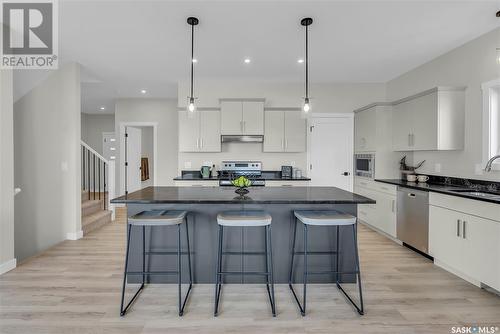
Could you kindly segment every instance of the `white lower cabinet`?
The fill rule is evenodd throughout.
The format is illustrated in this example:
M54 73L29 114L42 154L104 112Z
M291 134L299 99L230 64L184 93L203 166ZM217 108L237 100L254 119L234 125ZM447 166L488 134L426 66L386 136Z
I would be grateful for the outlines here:
M376 201L376 204L362 205L358 205L358 218L370 225L396 239L396 200L397 196L395 187L390 185L383 184L370 180L357 179L355 182L355 193L372 199Z
M437 264L442 266L467 279L483 283L500 291L500 222L493 220L472 215L453 209L430 205L429 216L429 252L434 258ZM479 207L483 202L475 201Z

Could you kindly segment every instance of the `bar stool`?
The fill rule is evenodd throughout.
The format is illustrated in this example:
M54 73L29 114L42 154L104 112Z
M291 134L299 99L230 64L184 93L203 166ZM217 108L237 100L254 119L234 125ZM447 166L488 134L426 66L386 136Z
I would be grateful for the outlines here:
M121 299L121 306L120 315L124 316L130 306L144 287L145 281L145 277L151 275L177 275L178 281L178 300L179 316L183 315L185 305L192 287L192 275L189 236L186 211L166 210L151 210L145 211L128 218L128 232L125 266ZM154 251L148 250L146 253L145 238L145 233L146 227L152 227L154 226L177 226L177 251ZM142 271L129 271L128 268L130 245L132 226L142 227ZM146 271L146 255L177 255L177 270L173 271ZM124 298L127 279L127 275L142 275L142 284L124 309ZM181 296L181 255L186 254L188 259L189 273L189 287L183 302ZM181 225L186 221L187 252L181 252Z
M315 274L335 274L337 287L346 297L352 304L360 315L364 315L362 292L357 240L357 220L354 216L336 211L312 211L294 211L294 226L292 248L289 282L289 286L297 303L302 316L305 316L306 310L306 294L308 275ZM331 252L327 251L323 252L308 252L307 243L308 226L336 226L336 251ZM345 272L339 271L339 226L352 226L353 239L354 245L355 267L355 271L351 272ZM336 254L336 271L321 271L309 272L307 266L307 259L308 255L322 255L326 254ZM304 255L303 285L303 304L302 306L293 288L292 284L294 255ZM359 292L360 306L357 305L341 286L339 282L339 274L353 274L357 275L357 280ZM297 225L297 220L302 221L304 228L304 247L303 252L295 252L295 244Z
M224 275L262 275L266 276L266 286L273 316L276 316L274 288L272 249L271 226L272 217L268 214L262 211L226 211L218 214L217 218L218 226L218 247L216 271L215 282L215 297L214 316L218 316L218 310L219 302L222 286L222 279ZM265 248L264 252L223 252L223 239L224 227L265 227ZM237 271L223 271L222 266L222 255L265 255L265 261L266 271L243 272Z

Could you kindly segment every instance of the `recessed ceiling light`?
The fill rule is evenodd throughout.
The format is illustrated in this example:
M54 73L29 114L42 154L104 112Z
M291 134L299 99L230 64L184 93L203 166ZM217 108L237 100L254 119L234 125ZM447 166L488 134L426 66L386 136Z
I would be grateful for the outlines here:
M244 63L249 64L251 62L250 58L245 58L244 61Z
M140 92L142 93L140 94L145 94L148 92L144 89L143 88Z
M101 105L100 110L105 110L105 108L106 107L102 106Z
M298 59L297 62L301 64L302 63L305 61L302 59Z
M193 63L197 63L197 59L195 58L193 58L192 61Z

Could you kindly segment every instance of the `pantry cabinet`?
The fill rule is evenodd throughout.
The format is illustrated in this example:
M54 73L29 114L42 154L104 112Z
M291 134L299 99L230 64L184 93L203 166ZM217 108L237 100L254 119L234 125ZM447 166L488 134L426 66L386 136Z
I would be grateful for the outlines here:
M465 87L437 87L427 91L393 102L393 150L398 151L443 150L458 150L463 149L464 145L465 92Z
M220 121L221 133L223 135L264 135L264 100L252 101L254 100L240 100L226 99L228 100L221 99L220 103L221 107L221 117Z
M193 113L186 111L179 111L179 152L221 152L221 146L220 115L220 111L216 110L211 110L209 111L197 111Z
M306 151L306 135L307 127L306 120L301 117L301 111L271 110L273 111L265 111L264 128L264 139L263 152L302 152Z
M476 284L483 283L498 290L500 289L500 221L491 219L497 216L481 217L476 215L477 212L464 212L470 206L474 206L473 210L485 213L494 212L496 204L491 204L474 200L469 200L438 194L431 194L429 216L429 253L435 258L435 263L469 280L475 281ZM466 202L474 202L473 204Z

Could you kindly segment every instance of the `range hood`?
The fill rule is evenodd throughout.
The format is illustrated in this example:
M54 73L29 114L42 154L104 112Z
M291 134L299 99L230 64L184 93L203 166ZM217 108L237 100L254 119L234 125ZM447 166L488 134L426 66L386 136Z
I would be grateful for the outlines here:
M264 137L263 135L222 135L221 138L221 142L224 143L234 142L245 143L263 143Z

